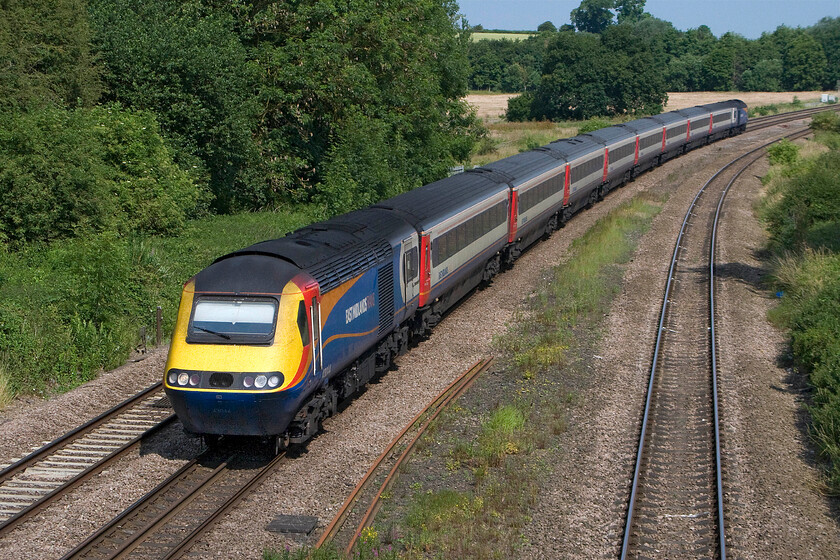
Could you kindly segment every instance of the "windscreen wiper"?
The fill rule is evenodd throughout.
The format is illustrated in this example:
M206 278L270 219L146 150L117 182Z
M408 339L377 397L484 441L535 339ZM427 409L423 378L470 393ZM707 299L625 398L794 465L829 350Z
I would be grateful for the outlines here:
M195 325L192 325L194 329L214 335L218 336L224 339L229 340L232 338L229 335L209 329Z

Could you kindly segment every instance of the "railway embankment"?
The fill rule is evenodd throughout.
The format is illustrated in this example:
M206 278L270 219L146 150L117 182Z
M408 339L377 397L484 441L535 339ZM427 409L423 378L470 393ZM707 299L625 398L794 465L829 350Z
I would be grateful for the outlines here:
M773 281L779 305L771 311L770 317L778 325L790 331L790 347L782 358L805 380L803 415L807 424L807 434L812 438L825 462L826 480L824 491L835 495L840 494L840 180L840 117L835 113L824 113L812 119L817 141L803 148L794 144L778 145L770 154L772 166L765 178L767 190L761 211L770 236L770 251L773 268Z

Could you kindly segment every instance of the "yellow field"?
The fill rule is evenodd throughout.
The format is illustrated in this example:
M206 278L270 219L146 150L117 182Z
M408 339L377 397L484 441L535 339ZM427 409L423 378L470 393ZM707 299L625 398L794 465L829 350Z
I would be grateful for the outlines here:
M471 41L492 40L497 40L506 39L516 41L523 40L531 36L535 35L535 33L524 32L520 33L508 33L486 32L473 32L471 35Z

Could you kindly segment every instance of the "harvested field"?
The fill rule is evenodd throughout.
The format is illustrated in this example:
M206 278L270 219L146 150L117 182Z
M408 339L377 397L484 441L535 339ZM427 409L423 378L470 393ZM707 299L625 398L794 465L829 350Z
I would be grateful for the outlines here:
M792 102L795 96L804 101L818 99L822 93L836 93L833 92L807 91L807 92L681 92L668 93L668 101L665 110L677 110L693 106L716 102L735 98L743 101L749 106L756 106ZM479 94L475 93L465 96L466 101L475 107L479 117L488 122L497 122L502 120L507 107L507 102L509 98L518 94Z

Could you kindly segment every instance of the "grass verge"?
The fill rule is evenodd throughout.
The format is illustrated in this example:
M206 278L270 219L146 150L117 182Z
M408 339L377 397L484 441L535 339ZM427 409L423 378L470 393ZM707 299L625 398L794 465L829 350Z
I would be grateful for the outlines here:
M771 159L774 164L767 176L767 194L760 210L770 232L775 286L781 303L769 313L771 321L790 331L791 348L795 365L807 373L812 390L807 407L810 416L809 433L825 462L826 486L828 494L840 495L840 180L840 118L831 115L827 120L814 118L814 122L823 127L816 138L829 149L801 149L791 155L788 148L777 148Z

